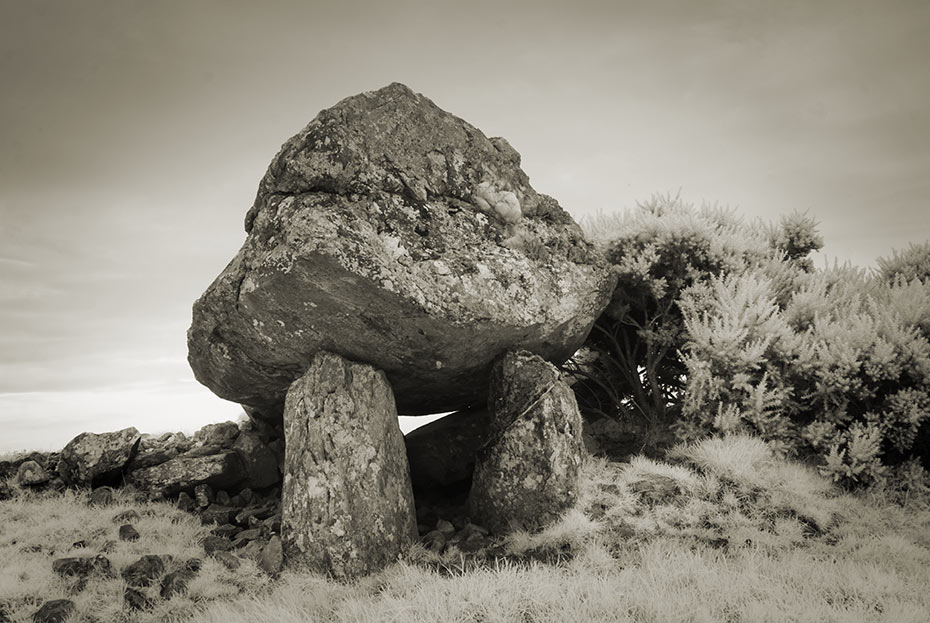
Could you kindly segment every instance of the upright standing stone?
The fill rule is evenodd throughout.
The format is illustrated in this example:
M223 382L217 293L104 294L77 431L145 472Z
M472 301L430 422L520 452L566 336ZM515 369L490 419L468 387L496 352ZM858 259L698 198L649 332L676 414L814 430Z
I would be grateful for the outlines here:
M392 392L384 373L364 364L351 363L329 352L321 352L314 356L305 375L295 381L287 393L284 415L286 448L283 500L282 538L288 563L309 568L343 579L375 572L390 563L417 534L409 471Z
M576 501L583 448L581 436L582 422L573 391L561 378L558 370L538 356L525 351L506 353L492 368L489 401L492 418L489 442L478 452L469 503L472 520L499 534L515 528L537 530L554 520Z

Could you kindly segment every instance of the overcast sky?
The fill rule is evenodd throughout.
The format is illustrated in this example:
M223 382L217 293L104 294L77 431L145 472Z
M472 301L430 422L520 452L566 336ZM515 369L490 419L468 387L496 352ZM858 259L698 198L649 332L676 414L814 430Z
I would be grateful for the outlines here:
M553 195L575 216L628 208L656 192L679 192L691 202L709 201L733 207L747 218L777 219L783 213L804 209L821 222L826 257L865 266L894 249L930 239L930 1L762 1L744 0L513 2L242 2L109 0L0 0L0 449L59 448L77 433L137 426L141 431L192 430L204 423L237 417L239 409L196 384L185 360L191 304L234 255L244 239L242 221L268 163L281 144L315 116L344 97L400 81L493 136L504 136L523 155L523 166L537 190Z

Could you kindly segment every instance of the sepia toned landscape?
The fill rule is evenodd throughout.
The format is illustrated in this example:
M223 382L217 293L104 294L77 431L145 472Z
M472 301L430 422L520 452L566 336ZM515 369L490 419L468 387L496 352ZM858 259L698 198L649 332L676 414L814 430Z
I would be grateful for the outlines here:
M466 37L447 66L409 40L375 43L401 14L458 32L476 19L455 7L368 9L313 3L273 14L213 2L188 8L95 2L79 11L58 1L8 6L2 69L12 89L0 100L14 125L0 161L0 273L5 281L0 336L0 623L196 621L619 621L927 621L930 611L930 231L925 208L929 83L915 70L929 13L917 5L832 7L742 5L716 0L705 7L508 5L484 31L527 24L510 39ZM746 104L711 111L706 87L663 87L640 101L602 61L641 58L659 76L701 76ZM726 171L738 193L694 201L688 189L642 191L636 153L654 170L683 181ZM532 63L546 57L584 97L527 97L543 83L504 72L508 63ZM697 43L642 56L636 24ZM648 119L655 107L670 123L627 124L603 104L621 100ZM226 149L218 130L234 113L247 119L226 134L275 148ZM480 96L454 72L491 66ZM234 90L281 79L287 90L254 90L244 111ZM810 196L782 206L787 172ZM47 131L62 105L74 122L51 142ZM292 52L257 75L246 70L272 50ZM247 47L236 34L247 25L269 37ZM757 207L732 207L727 198L758 192ZM61 35L27 55L25 43L49 33ZM117 157L112 139L145 138ZM343 45L364 34L363 62ZM171 69L141 82L132 67ZM884 98L861 86L864 75L883 85ZM277 113L301 120L281 134ZM47 153L45 179L28 165ZM64 67L73 71L56 87L48 78ZM319 36L287 37L301 23ZM29 99L44 88L70 97ZM363 76L379 78L363 89L347 89ZM228 107L193 101L227 95ZM393 76L380 65L404 59ZM543 46L540 33L564 38Z

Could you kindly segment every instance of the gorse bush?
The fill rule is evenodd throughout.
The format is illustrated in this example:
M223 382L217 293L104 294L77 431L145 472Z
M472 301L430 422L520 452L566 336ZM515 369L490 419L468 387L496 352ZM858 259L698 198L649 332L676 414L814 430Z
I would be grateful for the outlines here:
M690 440L716 433L758 435L783 455L817 456L825 474L847 485L876 483L890 477L889 465L917 473L918 440L930 426L930 243L914 247L882 262L877 275L845 266L815 271L808 255L823 245L813 220L801 214L783 218L778 225L745 224L728 211L712 208L696 210L672 197L659 197L612 222L597 222L598 238L620 279L609 308L597 322L584 352L567 367L579 379L575 386L581 408L627 422L637 421L646 436L656 429L673 429L679 439Z
M716 280L682 293L688 339L683 350L687 374L680 426L685 436L698 432L751 432L771 441L786 454L819 454L825 473L846 484L871 483L886 477L886 466L901 463L919 450L913 446L921 426L930 416L930 344L915 321L915 314L899 313L898 305L907 310L930 295L925 288L890 285L851 269L834 269L805 275L784 307L778 306L771 279L753 273Z
M911 244L908 249L902 252L895 250L890 258L878 258L880 276L890 283L901 281L908 283L916 279L925 282L930 281L930 241L920 244Z
M586 223L589 233L601 244L619 279L610 305L595 325L584 350L566 366L577 379L576 392L583 408L621 421L634 422L646 437L666 428L680 416L687 369L680 352L688 338L681 304L683 292L722 277L761 270L768 265L773 276L780 274L783 289L790 289L796 273L809 269L807 254L822 244L811 219L796 214L783 220L779 226L746 225L732 211L709 205L697 211L673 196L657 196L627 214Z

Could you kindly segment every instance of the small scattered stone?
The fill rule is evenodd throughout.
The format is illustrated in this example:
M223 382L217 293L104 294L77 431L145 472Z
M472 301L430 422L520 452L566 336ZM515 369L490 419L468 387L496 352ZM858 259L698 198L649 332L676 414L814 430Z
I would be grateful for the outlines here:
M206 508L212 504L214 500L214 494L212 488L207 484L199 484L194 487L194 498L196 506L202 509Z
M214 558L220 562L223 566L229 570L237 570L241 564L241 559L229 552L223 551L218 551L213 554Z
M255 499L255 494L251 488L245 487L237 494L243 502L243 506L250 505Z
M123 569L122 576L128 585L136 587L143 587L151 585L155 580L159 576L165 571L165 562L162 556L154 555L145 555L135 562Z
M130 523L135 521L139 521L141 517L138 512L132 509L129 509L116 514L112 519L112 523Z
M129 610L144 610L151 609L154 605L152 600L148 598L145 594L138 590L128 587L127 587L124 593L124 602Z
M112 487L106 486L96 488L92 491L89 497L89 506L107 506L113 503L114 497L114 491Z
M227 507L216 504L212 504L201 513L201 522L205 525L214 524L223 525L221 524L233 523L239 509L231 507Z
M231 538L240 532L243 528L230 524L223 524L215 527L211 530L211 534L221 537Z
M33 616L34 623L63 623L68 620L75 610L75 604L71 600L63 599L46 601Z
M706 540L706 543L711 547L715 549L720 549L727 548L729 544L729 538L714 538Z
M262 537L262 530L257 528L251 529L243 530L237 534L232 543L233 548L238 548L243 546L249 542L258 539Z
M16 476L16 482L21 486L33 487L42 485L48 482L50 478L48 473L44 467L36 461L32 460L27 460L20 465Z
M488 535L489 531L482 526L471 523L466 523L460 533L462 536L463 540L468 540L475 537L483 537Z
M101 555L96 556L76 557L71 557L61 558L53 561L52 568L55 573L63 577L71 577L86 578L93 575L104 577L116 577L109 559Z
M437 530L447 535L450 535L455 532L455 528L452 523L443 519L439 519L436 524L436 530Z
M196 572L186 569L182 569L166 574L162 580L161 585L160 596L165 599L169 599L175 595L180 594L186 591L189 580L195 576Z
M249 559L258 562L261 556L261 554L266 543L264 540L255 540L249 542L246 546L238 550L238 555L243 558Z
M268 536L276 534L280 534L281 528L281 514L278 513L262 521L262 528L261 528L263 535Z
M118 431L98 434L85 432L72 439L62 450L57 466L57 470L64 482L69 485L78 486L112 485L120 482L127 463L136 450L141 437L136 428L128 428Z
M183 491L179 493L177 503L177 508L183 511L188 512L193 512L195 507L195 503L193 499L190 495Z
M238 425L234 422L227 421L219 423L211 424L206 425L194 433L193 437L195 441L202 441L205 445L209 445L223 447L228 447L238 436L240 431Z
M140 535L137 531L132 524L125 524L119 527L119 539L122 541L136 541L140 539Z
M437 553L441 553L447 542L447 535L443 532L439 530L432 530L422 537L423 544L431 551Z
M273 577L279 575L283 568L284 561L282 541L279 536L273 536L263 548L260 556L259 565L264 571Z
M224 490L221 490L215 493L215 502L220 505L227 506L231 506L231 499L228 493Z
M212 555L216 552L221 551L229 551L232 547L232 542L227 538L212 535L204 538L203 545L204 550L207 555Z
M275 506L272 502L272 504L254 505L246 508L237 513L235 517L236 523L243 526L251 526L250 520L254 518L259 521L265 519L274 514Z

